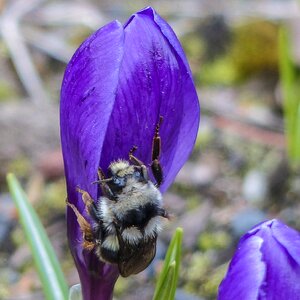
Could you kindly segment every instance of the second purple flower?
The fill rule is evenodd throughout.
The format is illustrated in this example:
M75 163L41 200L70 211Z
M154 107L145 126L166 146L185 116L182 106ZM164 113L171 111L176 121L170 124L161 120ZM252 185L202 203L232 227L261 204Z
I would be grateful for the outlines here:
M275 219L261 223L253 228L241 238L236 252L230 264L228 271L219 288L218 300L244 299L247 300L257 299L261 300L266 299L289 299L294 300L299 299L300 291L300 233L279 221Z

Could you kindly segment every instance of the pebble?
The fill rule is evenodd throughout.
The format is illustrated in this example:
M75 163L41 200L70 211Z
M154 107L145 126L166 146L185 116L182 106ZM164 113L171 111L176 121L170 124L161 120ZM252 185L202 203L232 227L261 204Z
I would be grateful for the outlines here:
M243 182L242 189L243 196L248 203L258 204L262 203L266 198L268 193L268 181L266 175L262 172L258 170L250 170L246 175Z
M186 292L182 289L179 289L179 287L176 291L175 300L204 300L203 298L199 298L198 296L193 295Z
M1 194L0 197L0 245L5 248L5 243L8 236L12 228L16 215L16 210L13 201L10 196L9 194Z
M72 286L71 287L69 291L69 300L82 300L81 287L81 285L80 284L76 284Z
M259 223L266 220L267 218L266 216L261 210L252 208L247 208L242 211L236 214L233 218L230 225L232 231L236 238L239 238L253 227Z

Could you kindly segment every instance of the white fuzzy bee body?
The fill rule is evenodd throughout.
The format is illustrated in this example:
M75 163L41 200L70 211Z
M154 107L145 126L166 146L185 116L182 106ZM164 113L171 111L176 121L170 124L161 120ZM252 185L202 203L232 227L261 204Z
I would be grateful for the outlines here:
M162 196L159 190L148 178L144 178L140 169L123 160L112 163L109 168L113 178L119 178L123 185L122 189L116 191L117 188L111 182L109 187L115 196L113 200L106 196L100 197L94 213L96 217L95 220L98 225L96 230L97 234L96 239L100 241L96 248L96 252L100 259L112 263L119 263L120 257L123 257L129 260L132 259L124 249L137 249L142 248L146 245L150 254L146 261L147 265L151 262L155 253L155 249L157 236L162 227L164 218L166 217L166 213L162 206L163 204ZM145 263L142 263L143 269Z
M76 215L83 234L83 247L88 250L94 250L101 261L107 262L113 264L117 264L121 275L126 277L132 274L137 274L146 268L151 262L155 256L157 236L163 225L163 220L169 217L163 206L162 196L158 188L163 180L163 172L159 161L161 149L161 142L159 134L159 129L163 118L160 116L159 121L155 128L152 147L152 158L151 169L156 185L149 179L147 166L132 154L138 148L134 146L129 153L129 161L125 160L118 160L110 164L108 171L110 177L106 178L104 173L100 168L98 173L99 177L99 182L102 192L102 196L95 202L87 192L78 188L77 190L81 193L88 212L93 220L93 224L90 224L80 213L74 204L67 202Z

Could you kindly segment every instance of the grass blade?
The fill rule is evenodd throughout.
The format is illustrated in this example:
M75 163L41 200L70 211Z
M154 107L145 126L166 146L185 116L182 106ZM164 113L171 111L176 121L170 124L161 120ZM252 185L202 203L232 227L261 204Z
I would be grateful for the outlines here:
M283 103L284 113L285 128L285 132L287 143L287 147L289 159L292 164L297 163L295 164L300 164L300 150L299 146L300 144L299 113L300 106L299 87L297 72L295 67L291 59L291 54L290 38L288 32L285 28L281 28L279 36L279 53L280 55L279 60L280 74L280 78L284 101Z
M173 300L176 290L175 278L176 276L176 263L174 260L169 266L167 269L167 272L161 285L160 286L156 296L154 299L160 299L169 300ZM174 290L174 294L173 292Z
M33 208L28 201L26 195L15 176L12 174L7 174L7 180L8 186L13 199L18 210L20 221L25 232L26 238L30 246L32 253L42 284L46 298L50 300L64 300L68 298L68 287L54 251L43 227L38 217Z
M156 287L153 298L153 300L157 300L161 299L172 300L175 298L176 289L179 275L179 269L181 261L181 252L183 231L182 228L177 228L175 233L172 239L167 252L162 270L157 282Z

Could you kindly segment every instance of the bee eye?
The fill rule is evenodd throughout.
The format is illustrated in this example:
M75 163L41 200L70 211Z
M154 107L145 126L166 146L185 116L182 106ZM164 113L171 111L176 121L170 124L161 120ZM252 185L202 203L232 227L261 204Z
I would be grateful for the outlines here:
M140 171L136 170L136 172L135 170L133 176L135 179L139 179L137 180L141 179L142 175L141 175Z
M126 178L123 178L115 176L114 178L113 176L113 184L116 186L120 187L124 187L126 182L125 179Z
M125 177L113 176L111 182L109 183L108 184L110 188L112 191L113 192L121 192L124 187L125 187L126 183L126 179Z
M141 181L143 181L143 176L139 170L135 170L133 174L133 176L136 180Z

